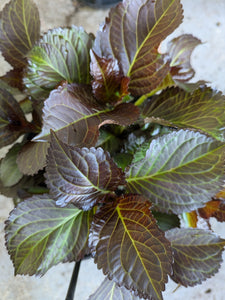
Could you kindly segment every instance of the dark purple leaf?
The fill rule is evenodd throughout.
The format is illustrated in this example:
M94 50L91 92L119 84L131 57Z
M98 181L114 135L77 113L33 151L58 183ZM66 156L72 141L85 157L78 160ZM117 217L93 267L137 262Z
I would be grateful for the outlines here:
M171 242L173 253L174 258L173 269L173 274L171 277L174 281L185 286L193 286L200 283L213 275L218 272L218 270L222 261L222 252L225 244L225 240L222 239L214 233L200 229L190 228L175 228L166 232L166 236Z
M9 85L14 88L18 88L21 91L23 91L24 87L23 80L23 70L22 68L20 69L15 69L11 70L4 75L5 76L0 77L0 80L2 80Z
M185 92L184 90L177 88L171 88L164 91L159 95L153 97L145 103L142 113L145 118L146 116L146 122L153 122L183 128L193 128L199 130L208 134L219 140L223 141L225 138L224 128L225 120L225 116L224 112L225 108L225 96L220 92L214 92L211 88L206 87L200 88L191 93Z
M71 202L79 208L86 210L90 209L99 202L104 201L105 198L110 196L115 197L114 191L116 190L119 185L124 185L125 183L124 174L120 168L118 168L111 158L108 152L104 152L101 148L79 148L70 146L59 141L54 133L52 133L50 147L48 152L47 169L47 184L58 206L64 206Z
M30 51L34 44L40 37L40 25L39 14L38 10L36 6L32 0L11 0L3 9L0 16L0 49L2 53L5 58L13 67L18 68L24 67L26 65L26 61L25 56Z
M135 294L146 299L162 299L161 293L164 289L168 274L171 274L172 253L170 245L163 232L158 227L150 209L151 204L139 195L124 195L115 202L106 205L100 208L99 212L94 217L90 234L90 247L98 267L103 269L103 273L118 284L124 286L129 290L135 292Z
M136 121L139 115L139 109L131 103L123 103L117 106L112 110L107 108L103 108L96 105L96 101L92 94L90 86L73 84L69 85L65 84L56 90L52 91L49 98L45 102L43 112L43 127L41 133L33 139L36 141L44 141L49 140L51 129L56 132L58 138L64 142L73 145L81 147L85 146L90 147L96 144L99 133L99 127L105 124L117 124L125 126L131 124Z
M191 211L203 206L218 191L224 180L224 168L225 144L197 132L186 130L180 130L166 134L151 141L149 148L146 153L145 158L132 164L127 174L127 186L129 192L143 194L163 212L168 212L181 213Z
M30 123L28 123L25 117L23 112L20 107L18 103L10 93L0 88L0 147L2 147L8 145L12 143L22 134L28 129L29 129Z
M174 80L177 81L185 82L189 80L194 76L195 72L192 67L190 62L190 58L192 53L196 46L197 46L202 43L201 42L198 38L195 37L190 34L185 34L173 39L168 45L168 54L171 61L170 62L170 67L172 68L170 72Z
M100 57L92 51L91 54L91 74L93 77L92 85L93 93L98 100L99 103L113 103L117 102L122 99L120 94L123 75L119 68L117 60L113 59L108 59ZM124 92L122 96L126 95Z
M158 0L154 1L148 0L139 0L135 1L125 0L110 10L109 16L106 20L102 30L97 33L94 50L99 56L103 56L107 58L113 58L117 59L123 71L124 75L130 77L130 82L129 89L132 94L138 96L148 93L157 87L167 74L169 70L169 65L164 62L157 49L163 40L178 27L182 20L182 7L179 0Z
M20 171L24 174L28 175L32 175L36 174L39 170L42 170L46 165L46 157L49 144L48 142L28 142L28 143L24 145L19 154L17 159L17 163Z

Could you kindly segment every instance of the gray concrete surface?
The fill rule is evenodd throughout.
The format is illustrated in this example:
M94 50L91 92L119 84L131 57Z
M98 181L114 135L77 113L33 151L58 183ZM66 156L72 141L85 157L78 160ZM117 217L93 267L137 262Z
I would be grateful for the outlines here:
M192 63L196 71L195 80L203 79L210 82L213 87L222 91L225 93L225 4L224 0L197 0L193 1L187 0L182 0L184 8L184 22L172 36L177 36L184 33L191 33L202 40L204 44L200 46L193 52ZM13 267L5 248L4 243L3 222L7 217L9 212L13 207L11 200L1 196L0 204L0 300L64 300L73 267L72 264L60 264L50 270L44 277L40 278L21 276L14 277L13 272ZM95 33L100 23L104 20L105 11L96 11L89 9L81 9L75 13L74 6L70 0L35 0L40 10L42 29L44 31L54 27L73 24L78 25L82 25L89 32ZM170 281L164 294L164 300L179 300L185 297L187 300L221 300L225 299L224 293L225 271L225 263L223 263L219 273L201 285L191 288L180 287L176 292L173 292L177 285ZM96 288L104 278L100 270L99 272L91 259L82 263L75 300L85 300ZM218 233L225 238L225 225L213 221L213 226ZM4 73L9 67L0 56L0 75ZM0 9L9 1L0 0ZM0 155L4 155L2 151Z

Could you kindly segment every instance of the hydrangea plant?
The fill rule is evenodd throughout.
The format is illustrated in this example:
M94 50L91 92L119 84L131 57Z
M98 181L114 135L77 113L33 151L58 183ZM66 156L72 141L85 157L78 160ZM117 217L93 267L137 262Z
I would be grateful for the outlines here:
M161 53L159 46L182 22L183 14L182 6L179 0L125 0L110 10L108 16L96 35L88 34L82 27L56 28L40 35L39 11L32 0L11 0L3 9L0 16L0 49L5 59L12 67L10 71L0 78L0 147L12 145L0 164L0 177L1 193L14 199L15 207L10 214L5 227L7 248L15 269L15 274L43 275L53 266L61 262L76 262L75 274L83 258L91 255L98 267L106 275L106 279L89 299L161 299L169 276L177 283L186 286L195 286L216 273L220 266L225 241L210 229L209 217L214 217L222 223L225 219L225 203L223 190L225 145L225 95L208 87L204 81L189 83L195 74L189 59L193 50L201 41L188 33L171 40L165 53ZM207 230L198 227L198 218L203 218L208 226ZM69 291L68 299L73 299L72 287Z

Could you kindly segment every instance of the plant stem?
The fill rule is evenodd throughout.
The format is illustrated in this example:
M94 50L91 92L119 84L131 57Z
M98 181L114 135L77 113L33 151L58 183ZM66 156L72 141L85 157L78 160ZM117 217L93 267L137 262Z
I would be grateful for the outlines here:
M77 262L76 262L74 267L71 279L67 293L65 300L73 300L74 298L75 291L78 277L81 261L81 260Z

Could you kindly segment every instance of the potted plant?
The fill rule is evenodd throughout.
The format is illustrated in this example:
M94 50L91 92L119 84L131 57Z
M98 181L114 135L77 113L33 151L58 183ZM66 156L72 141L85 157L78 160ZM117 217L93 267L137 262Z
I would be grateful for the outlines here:
M125 0L110 10L109 15L95 37L79 27L52 29L40 36L40 26L38 10L31 0L11 0L4 8L1 14L0 31L0 50L13 69L1 78L0 97L0 147L13 144L1 162L1 193L13 197L16 207L10 214L5 227L7 248L15 268L15 274L44 275L52 266L61 262L76 261L75 268L66 299L72 299L80 263L86 257L92 255L98 268L107 276L103 283L89 299L118 299L120 294L124 299L161 299L169 275L177 283L186 286L194 286L216 273L220 265L225 241L211 231L209 222L207 230L199 228L197 222L200 217L206 220L213 216L224 222L224 192L222 188L224 177L224 149L225 97L221 92L213 90L203 82L188 83L195 73L189 61L192 51L201 41L189 34L182 35L170 41L166 53L161 53L159 47L162 41L182 23L182 6L179 0L156 1L136 0Z

